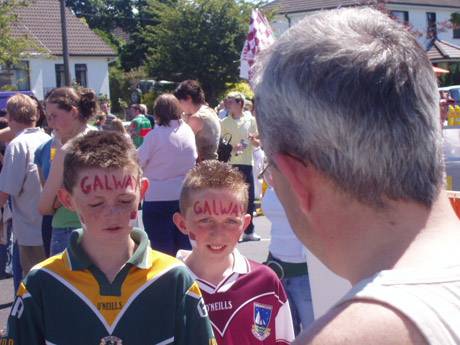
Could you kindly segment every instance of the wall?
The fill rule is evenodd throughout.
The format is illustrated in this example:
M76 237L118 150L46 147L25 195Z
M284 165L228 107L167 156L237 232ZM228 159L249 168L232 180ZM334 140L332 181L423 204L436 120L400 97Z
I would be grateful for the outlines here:
M48 90L56 87L56 81L55 64L63 64L63 59L55 57L49 58L45 58L42 56L37 55L29 58L30 78L31 90L34 92L38 99L42 99ZM69 57L71 79L75 81L75 64L87 64L87 77L88 87L94 89L98 95L99 94L110 95L109 88L108 59L104 57Z
M436 14L438 26L443 22L449 21L451 13L458 11L460 11L459 9L451 9L439 7L420 6L414 7L399 5L388 4L387 7L390 10L409 11L409 23L413 26L414 31L418 31L424 35L419 38L420 43L426 46L427 43L426 34L427 23L426 18L426 12L435 12ZM289 28L289 23L285 15L276 15L271 22L272 28L276 37L278 37ZM438 28L438 35L439 39L447 41L459 46L460 46L460 39L454 39L453 36L452 29L450 28L442 32ZM291 20L291 26L296 23L307 15L314 13L315 12L304 12L302 13L293 13L288 15Z

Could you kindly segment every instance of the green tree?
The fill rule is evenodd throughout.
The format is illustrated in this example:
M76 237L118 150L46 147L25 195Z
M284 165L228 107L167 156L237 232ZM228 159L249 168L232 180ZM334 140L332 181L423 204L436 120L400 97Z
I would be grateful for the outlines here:
M17 22L17 15L15 11L21 6L26 6L26 1L10 0L0 0L0 65L10 66L18 62L22 54L29 48L36 48L36 45L26 36L21 36L13 35L12 26Z
M232 0L178 0L174 6L156 1L150 1L149 6L150 15L160 22L156 25L147 25L143 34L144 42L149 48L146 55L147 68L151 75L157 78L178 81L189 79L198 79L205 90L208 102L214 104L217 98L226 88L226 83L239 81L239 65L241 50L247 34L251 10L255 3Z

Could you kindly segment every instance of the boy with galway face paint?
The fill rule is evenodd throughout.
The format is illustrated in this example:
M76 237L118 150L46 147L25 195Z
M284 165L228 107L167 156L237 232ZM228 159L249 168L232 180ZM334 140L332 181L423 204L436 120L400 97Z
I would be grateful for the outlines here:
M273 271L268 267L249 260L240 254L236 248L239 239L252 218L246 213L248 198L248 192L243 175L228 164L213 160L206 160L194 167L186 176L180 198L180 213L176 213L173 218L176 225L183 233L188 234L193 247L193 251L180 250L177 255L191 270L202 291L205 304L219 345L276 344L288 344L294 339L294 335L290 309L283 286Z
M137 345L144 344L216 344L198 285L191 277L183 263L173 257L151 250L147 236L143 231L133 228L131 223L136 217L138 203L148 187L148 181L142 177L133 143L121 134L113 132L91 132L86 135L75 139L67 150L64 162L64 187L57 192L61 202L79 215L83 229L76 230L72 233L69 245L65 251L35 266L21 284L8 321L8 332L0 343L13 341L15 345L52 344L80 345L85 344Z

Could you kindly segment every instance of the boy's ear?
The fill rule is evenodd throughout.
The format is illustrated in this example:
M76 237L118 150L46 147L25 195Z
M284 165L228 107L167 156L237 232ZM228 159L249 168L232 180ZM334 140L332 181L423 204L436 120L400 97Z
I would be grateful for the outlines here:
M147 178L143 177L140 181L140 199L143 200L146 192L149 186L149 180Z
M188 232L186 227L185 220L181 213L180 212L176 212L173 216L173 221L174 223L177 227L183 234L188 235Z
M243 233L246 230L249 225L251 221L251 217L252 218L250 214L245 214L243 220Z
M73 208L72 198L71 194L64 188L60 187L57 192L57 196L60 202L67 208L73 211L75 211L74 206Z

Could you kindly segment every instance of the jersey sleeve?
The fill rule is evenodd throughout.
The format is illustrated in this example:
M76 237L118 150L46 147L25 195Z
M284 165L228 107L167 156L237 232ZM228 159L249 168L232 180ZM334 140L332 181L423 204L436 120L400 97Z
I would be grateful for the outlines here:
M281 282L278 278L276 278L277 282L278 297L281 305L276 315L275 322L276 344L290 344L295 338L293 326L292 316L287 296Z
M191 344L198 345L217 345L212 329L202 295L197 283L193 281L190 276L189 281L189 286L186 290L177 314L178 316L178 321L175 345L187 345Z
M13 305L8 319L6 335L1 338L0 344L29 345L45 345L46 343L44 337L44 325L41 310L39 306L27 289L23 282L21 283L15 301Z

